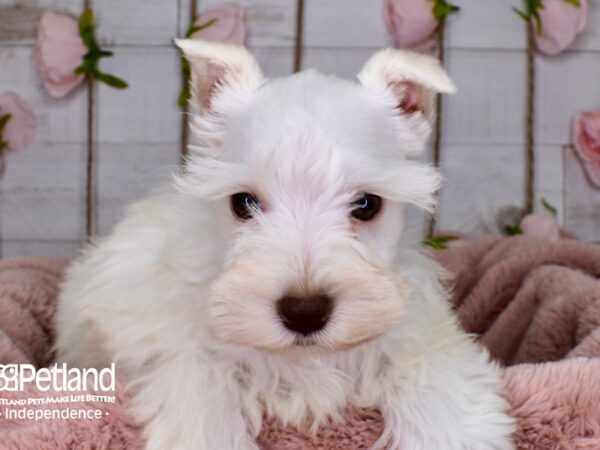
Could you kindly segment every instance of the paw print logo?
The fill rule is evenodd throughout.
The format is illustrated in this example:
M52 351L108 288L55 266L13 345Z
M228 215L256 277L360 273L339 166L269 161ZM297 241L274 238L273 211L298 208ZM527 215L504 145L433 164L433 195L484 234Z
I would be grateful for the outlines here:
M0 391L18 391L18 364L6 364L4 365L0 364Z

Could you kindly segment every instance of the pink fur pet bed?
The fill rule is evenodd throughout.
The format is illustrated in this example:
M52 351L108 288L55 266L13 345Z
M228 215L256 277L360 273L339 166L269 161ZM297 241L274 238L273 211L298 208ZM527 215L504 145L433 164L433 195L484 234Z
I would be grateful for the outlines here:
M519 421L515 437L518 449L575 449L600 450L600 291L600 248L571 240L553 241L516 237L457 241L449 249L434 252L439 261L456 275L452 290L459 318L465 329L476 334L505 369L506 395L512 406L511 414ZM31 363L40 366L49 364L49 349L53 339L52 320L59 283L66 263L47 259L22 258L0 262L0 363ZM139 429L125 412L127 397L117 386L116 404L91 401L69 404L70 408L96 408L102 411L101 419L81 420L30 420L5 418L6 405L0 405L0 449L132 449L144 447ZM345 423L324 425L315 436L283 426L275 420L267 419L258 440L264 450L364 450L375 441L382 429L381 417L376 410L359 410L348 408ZM38 392L30 388L24 392L0 392L0 400L55 396L57 392ZM64 408L66 405L54 404L43 408Z

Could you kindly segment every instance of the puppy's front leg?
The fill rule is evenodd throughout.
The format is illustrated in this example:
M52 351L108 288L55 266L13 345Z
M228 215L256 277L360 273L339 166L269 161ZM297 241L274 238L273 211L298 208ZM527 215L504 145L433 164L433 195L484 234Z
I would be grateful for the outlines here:
M258 450L254 437L249 433L247 424L242 412L241 402L231 384L232 380L227 380L227 374L207 370L211 365L208 360L204 361L196 356L180 356L162 361L146 371L146 375L133 382L134 395L133 402L133 412L137 420L145 425L143 435L147 442L146 450L214 450L218 449L237 450Z
M514 419L507 414L509 405L501 396L502 385L499 368L487 361L487 356L467 342L467 350L459 358L451 354L452 350L431 353L408 370L390 370L385 385L381 402L381 408L387 429L377 445L390 450L429 450L434 449L457 450L513 450L514 446L511 436L514 428ZM392 446L385 447L390 441Z

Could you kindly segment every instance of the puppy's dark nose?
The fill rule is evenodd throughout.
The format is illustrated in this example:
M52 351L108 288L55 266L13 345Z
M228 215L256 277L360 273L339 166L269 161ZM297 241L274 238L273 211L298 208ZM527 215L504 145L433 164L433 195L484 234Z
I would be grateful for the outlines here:
M329 320L333 307L333 302L327 295L321 295L302 298L286 295L278 301L277 308L278 313L283 323L289 330L297 332L306 336L323 328Z

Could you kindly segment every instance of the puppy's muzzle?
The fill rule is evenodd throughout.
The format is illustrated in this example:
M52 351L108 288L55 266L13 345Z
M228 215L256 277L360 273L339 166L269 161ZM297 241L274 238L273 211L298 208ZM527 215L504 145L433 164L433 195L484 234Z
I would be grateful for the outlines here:
M320 330L326 325L331 315L333 308L333 301L326 295L320 295L303 298L286 295L279 300L277 304L277 311L282 322L289 330L299 333L305 336Z

